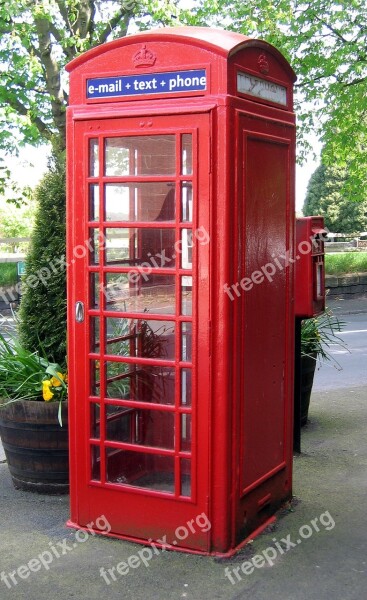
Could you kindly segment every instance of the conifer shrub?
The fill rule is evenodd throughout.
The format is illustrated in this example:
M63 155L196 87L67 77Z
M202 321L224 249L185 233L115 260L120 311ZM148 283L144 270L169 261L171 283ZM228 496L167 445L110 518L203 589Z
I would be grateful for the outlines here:
M23 277L22 295L19 313L19 339L24 348L40 354L64 367L66 366L66 270L65 265L66 239L66 194L64 157L55 154L50 161L48 170L36 189L37 210Z

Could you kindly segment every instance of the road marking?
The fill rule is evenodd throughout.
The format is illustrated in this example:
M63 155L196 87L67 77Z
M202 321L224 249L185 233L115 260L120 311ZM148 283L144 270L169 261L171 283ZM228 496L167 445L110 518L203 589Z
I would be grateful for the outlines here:
M355 333L366 333L367 331L367 329L363 330L353 330L345 331L343 330L339 333L343 336L344 334Z

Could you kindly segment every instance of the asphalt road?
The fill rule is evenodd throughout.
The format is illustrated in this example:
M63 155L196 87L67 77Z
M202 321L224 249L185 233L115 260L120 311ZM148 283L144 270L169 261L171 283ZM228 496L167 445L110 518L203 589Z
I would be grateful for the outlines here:
M334 343L329 350L333 360L328 362L318 363L318 367L315 373L313 391L320 391L330 390L338 388L348 388L359 387L367 384L367 314L353 314L349 315L341 315L340 318L345 324L340 336L346 346L346 349Z

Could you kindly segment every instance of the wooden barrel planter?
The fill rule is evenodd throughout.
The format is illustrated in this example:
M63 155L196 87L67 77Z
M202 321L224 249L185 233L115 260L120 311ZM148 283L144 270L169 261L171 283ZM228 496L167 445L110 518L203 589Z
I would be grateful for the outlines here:
M306 425L308 419L308 415L313 383L316 366L316 362L317 354L313 353L309 355L302 355L301 358L301 426Z
M58 417L59 402L47 403L40 401L29 401L25 400L15 402L0 408L0 434L14 487L18 489L48 494L62 494L67 493L69 488L68 439L67 403L62 404L62 419L63 427L59 426Z

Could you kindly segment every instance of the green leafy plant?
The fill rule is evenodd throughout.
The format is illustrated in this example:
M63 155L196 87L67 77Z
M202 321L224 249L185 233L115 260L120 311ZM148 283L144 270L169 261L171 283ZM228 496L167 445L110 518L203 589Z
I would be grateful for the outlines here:
M61 403L67 399L67 376L58 364L51 362L45 357L40 356L37 352L32 352L24 348L12 333L8 332L5 336L0 333L0 406L5 406L13 402L24 400L52 402L59 401L58 421L62 427L61 412Z
M333 360L328 350L332 345L337 344L346 349L345 344L338 334L342 331L345 323L332 313L331 309L326 309L324 313L317 317L303 320L301 328L301 355L314 356L316 353L316 357L326 361Z
M110 319L110 333L114 341L108 345L108 352L120 356L131 356L131 341L134 340L134 345L140 346L140 356L144 358L164 358L166 353L166 341L165 337L166 329L164 325L154 332L146 320L141 320L131 323L129 319ZM155 372L156 366L142 365L139 371L131 371L131 365L126 363L114 362L109 362L107 367L108 397L123 397L130 392L130 380L129 375L133 375L140 384L144 386L153 387L151 379L158 376Z

